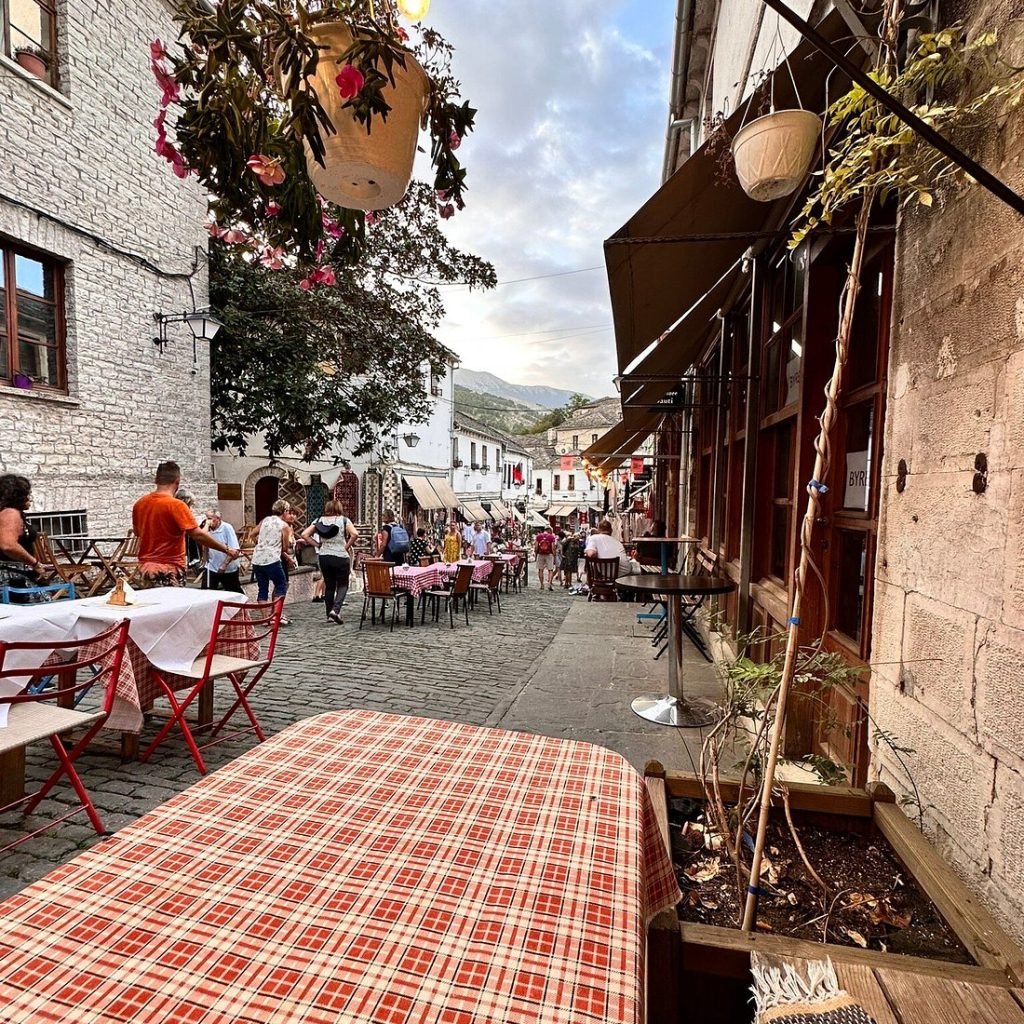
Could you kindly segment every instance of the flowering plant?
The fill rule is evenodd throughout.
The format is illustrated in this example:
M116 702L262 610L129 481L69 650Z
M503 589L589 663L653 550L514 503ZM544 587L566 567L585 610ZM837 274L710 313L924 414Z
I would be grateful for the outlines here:
M370 214L331 205L318 195L307 169L307 156L324 165L325 139L337 130L325 108L329 98L317 94L315 71L322 60L336 60L339 69L333 77L341 101L341 115L353 117L369 134L389 116L388 87L394 85L396 66L404 70L411 58L420 63L427 80L425 124L431 136L430 149L439 214L447 218L464 207L465 170L455 153L477 114L459 95L459 85L450 72L452 48L436 31L418 25L415 44L398 23L392 0L279 0L180 0L175 19L181 28L179 45L173 50L158 40L151 44L151 65L160 93L155 150L182 179L194 173L210 196L211 234L229 244L251 244L267 267L278 263L285 252L315 266L309 285L331 283L328 263L354 262L360 255ZM353 42L339 57L327 56L312 35L318 26L341 21L348 28Z

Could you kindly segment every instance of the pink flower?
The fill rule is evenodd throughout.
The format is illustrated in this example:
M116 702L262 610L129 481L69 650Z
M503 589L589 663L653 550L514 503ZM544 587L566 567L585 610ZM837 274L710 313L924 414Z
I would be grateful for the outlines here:
M334 239L340 239L344 233L342 228L326 212L322 212L322 225L325 231Z
M260 257L260 263L268 269L275 270L279 270L283 269L284 265L282 258L285 250L281 247L272 248L266 247Z
M334 269L330 265L319 269L319 278L320 282L331 287L336 284L336 277Z
M267 217L275 217L279 215L282 209L281 205L275 201L271 200L264 205L264 212Z
M247 162L247 166L264 186L270 187L282 184L286 180L286 175L281 165L280 158L274 158L259 154L253 154Z
M227 229L223 228L214 222L206 222L205 227L212 238L220 239L226 234Z
M455 208L452 204L448 203L439 207L439 214L441 218L446 220L452 218L455 213Z
M332 267L328 266L317 266L303 279L299 283L299 287L304 290L308 291L318 284L322 284L332 286L336 284L336 276Z
M179 85L173 75L168 72L162 65L154 62L151 67L155 78L162 91L160 106L167 107L170 103L180 101Z
M167 51L161 40L155 39L150 44L150 50L151 62L155 63L166 59L168 55Z
M452 150L456 150L460 147L462 139L461 138L456 131L452 130L449 137L449 148Z
M229 245L234 245L243 243L247 241L247 236L240 230L232 228L226 231L221 237L224 242Z
M315 258L318 264L321 262L325 251L325 244L323 239L319 239L315 251Z
M398 25L396 32L398 37L401 42L408 42L409 38L408 32L402 27Z
M369 227L376 223L377 218L374 211L366 211L364 219L365 221L365 225Z
M181 154L176 152L171 161L173 173L180 179L188 178L189 170Z
M439 203L443 203L447 202L449 198L449 193L445 190L436 190L435 194L437 199Z
M354 98L362 89L365 83L364 75L354 66L347 63L336 77L336 81L341 98L347 100Z

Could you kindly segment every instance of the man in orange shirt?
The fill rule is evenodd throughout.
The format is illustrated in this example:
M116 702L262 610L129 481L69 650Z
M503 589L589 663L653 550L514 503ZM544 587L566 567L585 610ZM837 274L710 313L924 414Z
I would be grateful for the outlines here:
M199 527L189 507L175 496L180 484L180 468L176 462L169 461L158 464L155 480L155 489L138 500L133 507L132 516L133 529L139 540L139 565L145 587L183 586L185 582L186 556L186 535L202 546L225 554L232 558L240 557L240 550L228 548Z

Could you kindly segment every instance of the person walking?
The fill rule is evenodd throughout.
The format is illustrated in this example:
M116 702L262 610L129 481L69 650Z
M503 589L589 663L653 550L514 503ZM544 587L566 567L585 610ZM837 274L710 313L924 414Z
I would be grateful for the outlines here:
M448 528L443 540L442 553L442 558L444 562L450 564L458 561L462 552L463 544L463 539L457 523L453 520L448 524Z
M200 528L188 506L176 497L181 481L180 467L174 461L164 461L157 466L154 490L137 500L132 509L132 528L139 540L138 564L144 587L184 586L186 574L186 536L208 550L219 551L233 558L239 558L242 552L236 547L230 548Z
M287 519L290 509L288 503L280 499L272 505L271 514L262 520L252 558L252 565L257 584L257 599L262 602L268 600L271 582L273 585L273 598L284 597L288 589L287 566L295 564L291 554L292 531ZM290 625L290 620L282 615L280 625Z
M462 532L463 547L462 554L464 558L470 558L472 554L472 550L474 530L473 524L468 521L463 523Z
M303 531L301 538L310 542L315 534L319 539L319 564L324 584L324 603L328 622L339 624L343 622L342 611L350 583L352 549L359 536L358 531L352 522L343 514L341 503L335 500L330 500L325 503L324 513Z
M563 588L568 589L573 582L573 577L578 575L578 565L580 554L579 540L575 534L570 531L563 540L561 546L561 571L563 579Z
M492 552L492 545L490 533L482 527L481 523L475 523L473 529L473 535L471 543L471 556L476 559L483 559Z
M238 593L244 593L239 576L240 558L232 558L220 551L210 550L207 555L205 571L202 575L202 588ZM206 526L210 536L218 540L228 549L239 549L239 544L233 525L224 521L220 511L212 508L206 515Z
M553 590L554 570L554 551L557 543L557 539L548 526L535 536L534 546L536 557L536 565L539 584L542 590L545 585L545 575L547 578L547 590Z
M407 529L399 523L393 509L384 509L384 521L377 535L376 556L396 565L405 564L406 557L410 549L410 539Z

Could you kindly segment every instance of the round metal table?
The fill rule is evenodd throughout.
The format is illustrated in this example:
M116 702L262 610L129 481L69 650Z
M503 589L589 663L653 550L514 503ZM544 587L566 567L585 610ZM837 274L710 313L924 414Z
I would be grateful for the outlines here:
M682 596L697 597L728 593L735 589L735 584L724 576L660 574L656 575L630 575L616 578L616 587L654 597L662 595L666 598L668 607L668 637L669 691L667 695L644 696L634 699L631 705L633 711L641 718L658 724L695 728L710 724L718 718L720 711L714 703L704 698L686 698L683 692L681 656L681 634L682 630L681 601Z

